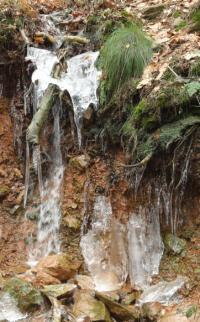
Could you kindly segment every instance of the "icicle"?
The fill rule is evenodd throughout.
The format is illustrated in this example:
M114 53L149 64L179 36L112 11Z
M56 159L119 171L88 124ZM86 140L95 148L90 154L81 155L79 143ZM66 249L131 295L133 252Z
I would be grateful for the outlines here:
M25 185L24 202L24 208L26 207L28 195L29 188L30 172L30 153L28 139L26 142L26 162L25 179Z
M97 290L102 291L110 291L119 289L126 279L127 275L127 257L125 243L125 227L112 217L112 208L109 199L104 196L97 196L95 202L94 206L92 228L86 234L82 236L80 246L81 244L82 253L86 264L90 272Z

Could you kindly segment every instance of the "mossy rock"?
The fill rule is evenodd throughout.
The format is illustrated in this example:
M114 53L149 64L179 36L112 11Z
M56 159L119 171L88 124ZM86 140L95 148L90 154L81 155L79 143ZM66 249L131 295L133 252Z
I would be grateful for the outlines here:
M187 244L185 240L178 237L170 233L169 233L165 235L164 240L165 249L167 252L168 253L176 254L178 255L182 253L185 249Z
M120 304L116 302L109 296L104 293L96 292L96 297L106 305L111 313L113 317L120 321L126 321L128 320L133 321L138 320L141 316L141 314L140 309L133 306L128 306Z
M6 197L8 195L10 191L9 187L2 185L0 187L0 199L2 199Z
M3 290L11 295L17 302L18 306L22 312L31 312L41 307L43 303L43 298L39 290L35 289L31 284L31 283L25 281L19 278L15 277L10 279L5 282Z
M73 313L77 318L80 317L89 317L91 321L112 322L112 320L108 311L106 307L103 302L96 300L91 294L84 290L76 294L75 299L75 303L73 309Z

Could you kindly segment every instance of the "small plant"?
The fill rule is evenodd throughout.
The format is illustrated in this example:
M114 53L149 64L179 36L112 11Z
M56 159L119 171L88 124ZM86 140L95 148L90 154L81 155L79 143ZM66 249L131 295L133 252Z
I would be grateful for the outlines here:
M111 97L116 90L118 89L127 81L132 77L137 78L141 76L145 67L151 59L152 55L151 41L141 29L136 24L132 24L126 27L123 27L117 30L109 37L104 46L101 52L101 65L103 70L106 75L107 84L109 93Z

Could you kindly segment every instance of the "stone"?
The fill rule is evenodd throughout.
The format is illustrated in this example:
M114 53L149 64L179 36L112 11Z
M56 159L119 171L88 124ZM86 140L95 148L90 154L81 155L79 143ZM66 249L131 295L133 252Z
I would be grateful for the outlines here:
M163 11L165 7L165 6L160 4L158 5L153 5L149 6L143 10L143 18L151 20L152 19L154 19L158 17Z
M173 312L173 314L170 314L165 316L158 320L160 322L189 322L188 318L185 316L181 314L177 314Z
M170 233L167 233L164 238L165 251L166 249L167 253L178 254L178 255L182 253L185 250L187 242L183 239L179 238L176 236Z
M94 116L94 110L92 106L90 106L84 111L83 116L83 123L85 127L89 125L93 122Z
M73 309L73 313L75 317L80 318L84 318L89 317L91 321L111 322L112 321L109 313L105 305L100 301L99 301L92 296L89 292L83 290L83 291L78 291L75 297L75 303Z
M141 293L138 291L137 291L127 294L126 293L122 300L121 303L125 305L129 305L136 301L139 297Z
M70 164L70 165L79 170L83 170L87 168L89 164L90 159L88 155L83 155L85 154L75 157L71 158L69 162Z
M72 295L74 290L78 287L77 286L73 284L67 284L67 283L65 284L52 285L44 286L44 288L40 290L42 291L40 292L44 293L47 297L59 298L58 299L63 297L67 297Z
M162 303L157 302L153 302L151 303L147 303L143 304L142 309L142 314L144 317L148 317L151 320L155 320L157 321L160 316L161 316L163 307L161 304Z
M10 294L16 301L18 305L18 306L22 312L31 312L41 307L43 303L43 298L39 290L35 289L32 285L32 284L19 278L15 277L14 277L7 280L4 285L3 290L4 291Z
M34 278L33 283L36 285L42 286L43 285L54 285L54 284L56 285L60 283L61 283L60 280L43 271L38 271L35 277Z
M73 258L66 254L62 253L59 254L51 255L50 255L44 258L38 263L36 267L36 271L40 271L40 270L58 279L61 281L65 281L73 277L77 272L77 271L81 265L80 261L79 263L75 258Z
M10 190L7 186L1 185L0 188L0 199L3 199L9 194Z
M81 289L88 290L94 290L95 288L94 282L93 281L91 277L86 275L78 275L75 277L75 281Z
M98 299L104 303L109 310L112 316L118 320L123 321L129 320L134 321L140 318L141 313L140 312L139 308L137 308L133 306L127 306L120 304L116 302L111 298L104 293L96 292L95 294Z

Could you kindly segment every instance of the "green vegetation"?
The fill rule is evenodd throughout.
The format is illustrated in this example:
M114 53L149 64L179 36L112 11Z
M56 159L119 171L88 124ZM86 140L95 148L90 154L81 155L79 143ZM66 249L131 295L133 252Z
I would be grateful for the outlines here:
M200 30L200 9L197 10L193 13L191 19L192 17L192 20L195 25L195 30Z
M139 78L142 74L145 67L148 63L152 56L151 41L141 29L135 24L130 24L129 26L121 28L117 30L109 37L101 51L101 55L100 62L103 70L106 75L107 89L109 95L108 99L110 99L115 92L127 81L131 78Z

